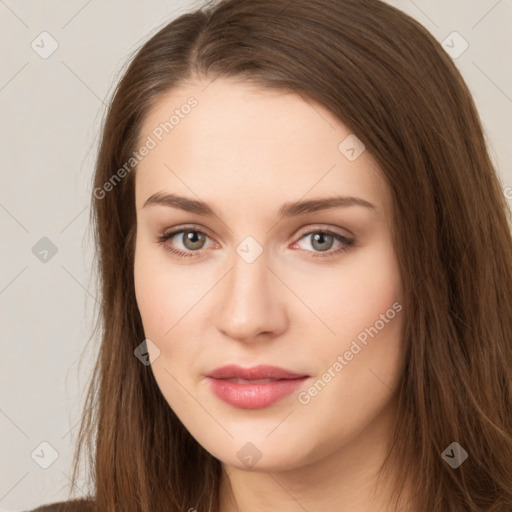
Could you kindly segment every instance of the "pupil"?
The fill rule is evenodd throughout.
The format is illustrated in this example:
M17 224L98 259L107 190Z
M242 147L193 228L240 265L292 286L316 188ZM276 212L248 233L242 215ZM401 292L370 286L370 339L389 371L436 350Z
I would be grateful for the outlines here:
M201 236L198 232L190 231L189 231L185 233L186 237L186 241L191 243L193 247L188 247L193 249L195 248L199 248L195 245L199 243L199 247L201 244Z
M317 248L322 251L324 250L328 250L332 244L332 239L331 235L328 235L324 233L318 233L314 235L313 240L313 245L314 247L316 243L320 241L320 243L325 242L325 237L330 237L331 239L331 245L330 243L328 247L321 247L323 246L317 247Z

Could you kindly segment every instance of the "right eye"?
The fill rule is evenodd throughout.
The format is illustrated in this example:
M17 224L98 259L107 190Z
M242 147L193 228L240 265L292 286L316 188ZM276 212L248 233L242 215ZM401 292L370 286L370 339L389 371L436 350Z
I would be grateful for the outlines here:
M162 244L164 249L169 252L183 258L190 257L197 257L195 253L199 253L203 248L206 239L209 238L205 232L196 228L190 227L188 228L182 228L171 231L164 232L158 236L157 241ZM174 243L167 243L178 235L182 236L177 238L180 241L184 248L176 248Z

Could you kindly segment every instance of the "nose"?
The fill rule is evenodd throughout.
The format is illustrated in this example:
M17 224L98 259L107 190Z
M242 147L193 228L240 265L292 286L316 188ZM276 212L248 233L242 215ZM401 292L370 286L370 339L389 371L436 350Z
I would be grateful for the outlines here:
M235 252L232 269L226 277L223 284L219 289L219 303L216 319L217 328L225 336L241 342L250 343L263 339L270 339L278 336L286 330L288 323L288 318L286 304L286 288L276 276L274 270L270 268L264 251L255 261L248 263Z

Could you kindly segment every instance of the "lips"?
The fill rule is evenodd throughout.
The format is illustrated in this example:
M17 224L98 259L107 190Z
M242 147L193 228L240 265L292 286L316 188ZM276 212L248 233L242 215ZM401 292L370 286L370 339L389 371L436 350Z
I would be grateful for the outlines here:
M226 403L236 408L247 409L262 409L270 406L297 390L309 376L274 366L262 365L250 368L244 368L234 365L229 365L217 369L211 372L206 376L212 390L216 396Z
M216 369L206 375L207 377L224 380L237 379L254 382L260 380L266 382L284 379L293 379L307 377L307 375L293 372L279 367L267 365L261 365L249 368L245 368L235 365L228 365Z

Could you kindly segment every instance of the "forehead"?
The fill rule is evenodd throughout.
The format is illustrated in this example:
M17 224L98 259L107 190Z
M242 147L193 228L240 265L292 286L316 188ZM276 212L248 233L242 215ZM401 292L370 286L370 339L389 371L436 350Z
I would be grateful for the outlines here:
M225 79L211 81L196 81L185 83L163 96L153 107L144 120L139 136L140 144L150 138L155 145L138 165L136 172L136 201L139 209L148 195L161 190L171 191L176 189L205 198L228 199L232 193L241 194L248 200L264 197L281 202L281 198L296 199L305 196L347 195L362 196L376 205L390 201L380 172L373 157L366 151L352 161L343 152L348 144L353 144L353 133L327 109L315 102L298 94L261 88L251 84Z

